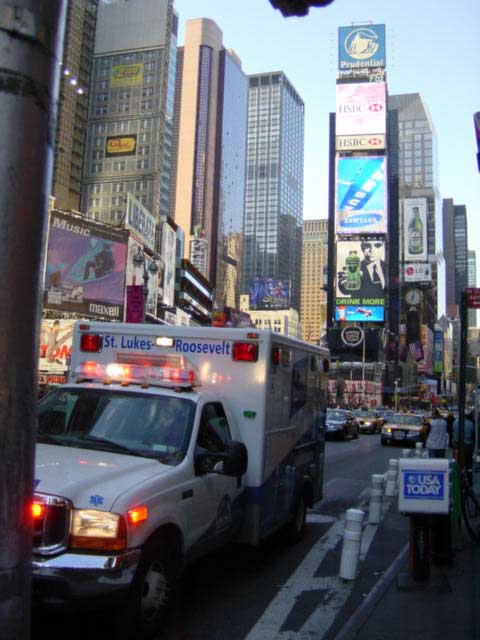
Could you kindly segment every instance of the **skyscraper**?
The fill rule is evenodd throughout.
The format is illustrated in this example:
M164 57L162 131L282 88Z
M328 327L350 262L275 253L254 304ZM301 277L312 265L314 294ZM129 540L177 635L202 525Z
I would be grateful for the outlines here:
M446 267L446 300L448 317L458 317L461 298L461 292L468 284L467 254L468 250L467 217L465 205L455 205L452 199L443 199L443 225L444 243L443 250Z
M301 321L304 340L317 343L325 330L327 310L327 295L323 288L324 284L324 272L327 268L328 238L328 219L321 219L317 220L307 220L303 222L301 301Z
M175 115L173 163L175 167L170 204L172 218L185 231L186 239L184 254L214 286L216 307L238 307L240 289L239 276L241 265L244 188L248 83L239 59L233 51L225 49L222 42L222 32L214 21L207 19L187 20L184 46L178 48L178 68L175 98Z
M424 199L426 211L425 230L426 245L422 256L417 262L426 263L441 250L443 246L440 202L437 173L438 164L436 135L428 109L419 93L388 95L388 109L398 111L399 179L399 196L404 205L405 217L409 199ZM441 254L431 263L431 285L423 283L422 323L426 324L433 331L434 324L444 305L443 299L444 266ZM400 225L400 254L402 263L413 262L413 257L405 254L405 230L408 220L404 219L404 225ZM404 295L408 287L415 287L415 282L406 283L402 280L402 291Z
M100 4L97 21L82 195L82 209L92 218L106 222L119 223L125 219L127 194L131 194L158 220L160 214L168 214L169 200L177 26L178 20L172 6L172 0L119 0Z
M93 55L95 28L97 14L98 0L71 0L68 4L66 20L61 80L58 105L58 113L55 148L52 194L56 198L55 206L64 209L80 209L81 184L88 108L88 101Z
M256 277L271 277L290 281L291 293L291 307L298 311L300 307L303 200L304 124L304 102L283 72L272 72L249 76L247 164L244 223L244 266L242 280L242 292L248 293L251 280Z

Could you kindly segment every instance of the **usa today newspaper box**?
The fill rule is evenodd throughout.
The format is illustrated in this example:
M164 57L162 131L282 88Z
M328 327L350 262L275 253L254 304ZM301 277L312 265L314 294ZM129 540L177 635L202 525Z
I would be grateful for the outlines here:
M449 514L449 459L415 459L407 458L399 460L399 493L398 508L401 513L442 514Z

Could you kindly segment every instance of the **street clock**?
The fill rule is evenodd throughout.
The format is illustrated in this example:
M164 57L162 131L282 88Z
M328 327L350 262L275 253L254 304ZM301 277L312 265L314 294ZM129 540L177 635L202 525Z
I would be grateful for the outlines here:
M418 307L421 303L423 298L423 294L420 290L415 288L412 288L406 291L405 297L405 301L411 306Z

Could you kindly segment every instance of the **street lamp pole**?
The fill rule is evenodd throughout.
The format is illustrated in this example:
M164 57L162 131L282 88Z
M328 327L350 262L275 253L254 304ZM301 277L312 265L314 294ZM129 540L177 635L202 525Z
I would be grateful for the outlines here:
M399 380L397 379L396 378L394 382L395 388L395 412L399 411L398 410L398 386Z

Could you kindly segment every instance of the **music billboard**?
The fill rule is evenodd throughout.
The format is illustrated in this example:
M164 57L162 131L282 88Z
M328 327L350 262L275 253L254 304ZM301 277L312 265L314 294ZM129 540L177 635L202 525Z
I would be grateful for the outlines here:
M428 257L427 246L427 203L426 198L410 198L403 200L404 257L404 262L419 262L426 261Z
M386 134L386 82L374 82L372 83L349 83L336 85L336 136L350 136L366 134L372 135L372 148L381 148L378 140L373 143L373 134Z
M336 244L337 269L336 288L336 306L353 305L362 307L367 306L381 306L385 304L385 294L388 283L388 271L385 256L385 240L381 238L364 238L360 240L339 240Z
M387 217L386 158L382 156L361 156L357 157L338 157L336 163L336 233L340 235L351 235L387 232Z
M290 280L281 280L273 278L265 278L257 277L251 280L249 290L249 306L250 310L281 310L290 308Z
M114 320L123 320L125 271L126 267L128 231L97 223L88 219L53 210L50 216L50 224L47 249L45 282L43 301L44 308L76 313L89 317L104 317Z

